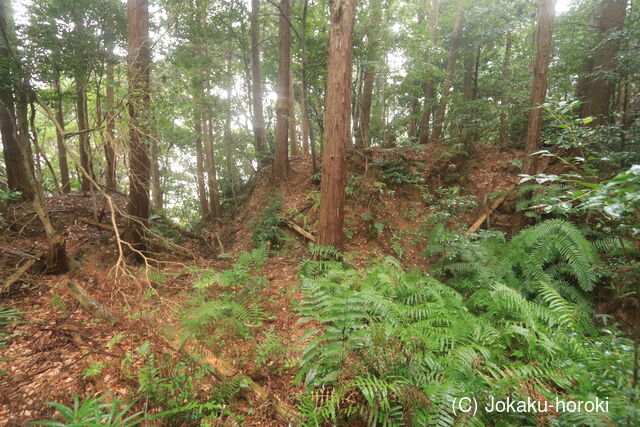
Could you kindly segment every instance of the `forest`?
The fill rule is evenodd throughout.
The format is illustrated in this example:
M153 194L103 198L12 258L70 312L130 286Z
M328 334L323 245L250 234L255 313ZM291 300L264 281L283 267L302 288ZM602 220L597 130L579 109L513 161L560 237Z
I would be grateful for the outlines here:
M640 426L640 7L634 0L0 0L0 426Z

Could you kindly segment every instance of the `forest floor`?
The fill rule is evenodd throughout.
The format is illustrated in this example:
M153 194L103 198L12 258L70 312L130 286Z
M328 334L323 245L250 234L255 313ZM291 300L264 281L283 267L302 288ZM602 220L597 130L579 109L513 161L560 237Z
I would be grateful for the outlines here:
M219 232L227 256L219 257L216 240L205 246L193 239L181 243L192 256L164 256L162 264L154 267L164 280L145 280L142 268L131 268L129 278L116 278L112 269L118 256L113 233L83 222L83 218L95 219L105 207L102 198L75 193L50 197L46 202L56 229L65 231L67 250L75 268L71 274L58 276L30 272L24 275L0 296L0 304L22 311L22 323L9 326L10 346L0 351L0 389L0 425L23 425L29 421L49 419L55 412L45 401L71 403L75 392L83 396L109 391L121 396L133 395L139 390L135 379L123 372L123 361L148 340L155 352L177 360L181 355L160 337L157 327L143 319L142 312L152 312L156 319L179 326L178 312L192 292L193 275L184 268L189 266L220 271L230 268L235 256L252 248L252 226L273 193L266 170L257 175L250 195L233 219L223 224ZM510 191L518 179L519 168L512 161L523 156L519 152L481 146L473 156L462 156L448 148L434 144L418 151L414 149L372 150L350 157L346 213L346 252L354 266L364 267L372 257L389 255L399 258L405 266L425 269L422 243L418 241L421 219L446 204L447 193L435 191L441 187L460 196L470 196L480 206L455 216L462 226L472 225L492 196L501 191ZM203 344L218 357L252 378L271 394L294 407L301 387L294 382L296 367L285 361L296 360L305 344L299 341L305 332L295 308L301 298L297 268L308 253L307 244L300 235L289 230L290 240L282 250L272 252L265 266L257 273L267 280L256 295L264 312L264 321L253 333L254 339L231 337ZM293 159L291 178L287 185L283 202L283 215L311 232L317 219L316 203L319 186L312 182L310 159ZM11 205L9 214L14 224L0 236L0 246L35 254L46 249L44 233L30 205ZM266 405L238 400L231 406L235 416L220 420L217 425L279 425ZM117 318L115 326L92 319L66 291L69 280L79 284ZM407 184L380 185L381 164L395 159L408 161L409 172L421 178L422 186ZM256 348L269 332L276 334L279 345L285 351L279 358L257 365ZM511 195L491 216L491 227L508 232L514 203ZM0 277L7 278L25 260L3 252L0 261ZM125 196L114 194L115 203L124 208ZM136 369L143 361L135 359L131 369ZM199 386L205 388L209 386L204 380Z

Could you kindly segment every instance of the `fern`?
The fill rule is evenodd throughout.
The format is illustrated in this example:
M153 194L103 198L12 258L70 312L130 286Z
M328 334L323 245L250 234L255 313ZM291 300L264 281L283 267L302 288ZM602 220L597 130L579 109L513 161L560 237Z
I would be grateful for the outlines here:
M396 425L515 425L536 423L535 414L477 414L476 418L452 413L451 404L456 396L478 396L481 401L488 393L498 398L507 396L586 399L586 395L610 396L617 406L612 413L599 415L608 422L622 421L630 409L629 377L623 374L631 365L630 354L621 352L624 345L617 333L601 334L590 323L591 312L585 302L576 303L557 289L569 285L555 277L574 276L577 263L563 250L552 251L553 258L540 254L541 259L552 259L558 271L542 268L543 275L554 280L553 284L539 281L535 287L536 298L530 298L519 280L533 280L536 274L526 275L517 267L500 275L509 279L504 283L496 282L488 272L483 275L493 281L467 296L436 280L417 272L405 272L396 260L388 258L375 262L363 274L338 263L308 276L302 272L304 297L300 309L304 322L313 321L319 328L309 330L301 340L306 345L300 360L299 381L303 380L307 390L301 400L300 409L309 425L336 424ZM532 235L523 235L520 248L539 243ZM578 246L585 243L572 236L567 240ZM551 244L567 244L563 238ZM604 384L600 378L617 380ZM565 228L561 223L552 227Z

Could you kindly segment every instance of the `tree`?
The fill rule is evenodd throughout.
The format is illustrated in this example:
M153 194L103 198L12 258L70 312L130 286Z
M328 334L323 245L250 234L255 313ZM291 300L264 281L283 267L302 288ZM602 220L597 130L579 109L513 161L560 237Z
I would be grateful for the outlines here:
M546 96L548 75L551 53L553 29L555 14L555 0L539 0L538 7L538 22L535 37L536 50L533 65L533 78L531 88L530 106L525 145L525 156L523 164L523 174L532 175L536 173L536 157L532 154L539 150L541 134L543 113L542 106L545 102ZM520 211L515 217L512 227L514 231L521 229L525 222L524 213ZM523 196L528 198L531 194Z
M288 140L290 108L290 76L291 54L290 55L291 41L290 14L291 9L290 0L281 0L280 5L278 42L278 75L277 86L278 96L276 106L276 135L275 152L272 176L273 182L281 182L287 180L289 167L288 160Z
M433 108L432 101L434 97L434 81L433 72L429 70L427 80L424 86L424 102L421 121L419 137L419 142L422 144L426 144L429 139L429 126L431 118L432 106ZM439 0L429 0L427 31L429 35L429 39L432 45L435 45L437 38L437 33ZM433 58L428 58L428 64L433 64ZM431 56L434 56L434 50L431 48Z
M621 30L624 24L628 0L602 0L599 5L597 22L598 34L597 42L593 56L587 59L585 72L578 84L577 91L579 96L584 102L580 111L582 117L596 116L594 123L602 123L602 118L609 113L611 99L615 84L611 75L615 68L615 61L619 46L619 39L615 33Z
M130 216L124 237L136 251L144 251L144 229L150 213L149 188L150 174L150 166L148 149L150 88L150 67L151 63L149 39L149 16L147 0L128 0L128 29L129 51L128 59L129 73L128 77L130 94L128 102L129 122L129 195L127 211ZM136 253L133 258L140 259L140 253Z
M260 18L259 0L251 0L252 5L250 18L251 34L251 64L252 86L253 116L253 120L254 142L259 165L260 167L264 166L267 160L265 129L265 123L263 110L262 79L260 52L260 27L259 16Z
M18 88L16 83L21 79L16 59L13 55L12 47L13 29L13 22L11 4L9 0L0 0L0 25L2 32L0 39L0 73L3 77L3 81L0 85L0 126L7 179L7 183L9 190L21 191L23 200L33 200L34 194L31 182L31 170L25 166L31 161L24 162L24 158L28 152L25 146L29 142L25 135L18 131L18 127L15 106L15 92Z
M332 0L330 7L330 22L325 123L321 189L318 228L318 244L329 245L339 248L343 245L344 199L346 172L346 147L350 138L351 92L353 33L356 5L356 0Z
M447 107L448 99L452 84L456 65L461 37L464 15L464 0L459 0L458 3L451 44L446 67L446 76L442 87L441 98L434 119L433 131L431 135L432 139L437 140L441 138L442 134L444 118Z

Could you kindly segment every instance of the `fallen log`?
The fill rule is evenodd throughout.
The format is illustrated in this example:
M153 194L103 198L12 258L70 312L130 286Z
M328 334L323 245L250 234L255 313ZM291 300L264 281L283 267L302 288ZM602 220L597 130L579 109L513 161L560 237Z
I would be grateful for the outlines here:
M37 259L37 256L33 255L29 253L14 249L6 247L0 246L0 251L5 252L9 254L23 258L33 259Z
M316 242L315 236L314 236L303 228L291 220L286 220L286 224L287 224L289 228L296 232L308 240L314 243Z
M203 361L213 369L213 374L219 381L223 381L240 376L247 379L248 383L248 387L242 388L240 393L245 399L250 400L254 399L262 402L266 402L270 404L274 415L277 419L290 425L298 425L299 415L296 410L269 392L263 387L255 382L249 377L244 375L237 369L225 361L215 357L212 353L190 341L182 342L179 330L172 326L164 323L157 322L152 315L148 314L143 316L162 336L169 345L177 351L182 351L190 355L201 353L203 356Z
M107 231L114 232L114 230L112 226L95 221L88 218L84 218L80 217L82 218L78 218L78 221Z
M183 342L178 329L170 325L159 322L150 314L145 313L141 316L156 330L169 345L177 351L184 352L191 356L195 354L202 353L204 357L203 361L212 368L214 376L220 381L227 380L239 376L247 379L248 387L241 389L241 395L248 400L255 399L261 402L265 402L271 405L276 418L290 425L296 425L299 415L294 409L269 392L226 362L216 357L207 350L192 342ZM116 319L104 306L88 294L82 287L72 280L68 280L66 286L69 292L91 316L108 321L111 325L115 324Z
M10 276L7 278L0 289L0 294L2 294L8 290L13 283L14 283L33 266L38 259L37 257L33 257L24 263Z
M94 298L74 280L66 280L66 288L70 295L79 302L80 306L89 314L94 317L102 320L111 325L116 325L117 320L113 314L109 313L107 309L98 301Z
M488 219L489 215L502 204L502 203L510 193L513 190L514 186L511 186L504 194L499 197L493 202L489 208L484 210L482 214L469 228L465 233L466 235L473 233L478 230L484 221Z

